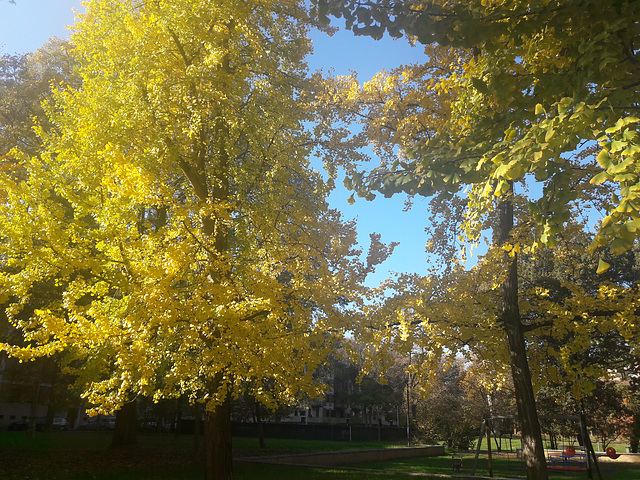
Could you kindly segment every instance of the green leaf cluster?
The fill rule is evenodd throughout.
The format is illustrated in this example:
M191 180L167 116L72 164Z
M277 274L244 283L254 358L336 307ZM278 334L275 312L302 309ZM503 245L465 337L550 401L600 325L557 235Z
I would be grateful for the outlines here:
M318 0L326 13L345 18L347 26L357 32L371 24L396 36L399 32L427 46L425 68L432 68L423 81L440 96L434 101L448 105L449 114L445 123L431 123L428 141L415 138L400 144L403 152L415 161L399 172L382 166L361 183L364 189L427 195L456 192L454 185L469 185L480 196L502 196L509 190L508 183L524 181L540 187L542 194L532 199L530 205L540 241L550 245L566 220L570 205L586 206L606 213L593 246L615 242L614 251L624 251L635 238L638 213L638 111L637 106L639 67L638 49L640 5L637 1L581 1L578 14L574 2L562 0L531 2L508 0L366 2ZM443 55L435 51L454 48L460 61L433 67L433 59Z

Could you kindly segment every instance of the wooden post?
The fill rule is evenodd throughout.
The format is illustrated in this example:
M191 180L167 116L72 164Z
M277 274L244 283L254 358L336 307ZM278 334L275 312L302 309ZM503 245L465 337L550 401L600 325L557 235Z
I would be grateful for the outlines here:
M475 476L476 473L478 460L482 442L485 432L486 421L487 420L483 419L480 429L477 446L476 447L476 451L472 473L473 474L470 475Z
M593 479L592 465L595 466L596 471L600 480L602 480L602 477L596 455L591 442L586 424L586 420L585 415L583 410L580 415L580 419L581 435L582 433L586 457L586 461L588 473L588 477L590 480Z
M486 435L487 441L488 459L488 463L489 477L493 477L492 458L492 451L491 440L490 425L488 419L485 423Z

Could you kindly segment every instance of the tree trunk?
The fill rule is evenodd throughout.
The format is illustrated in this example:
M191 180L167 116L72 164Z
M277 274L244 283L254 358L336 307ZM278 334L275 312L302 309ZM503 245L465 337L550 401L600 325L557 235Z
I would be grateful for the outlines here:
M201 418L200 403L195 402L194 407L194 453L198 454L199 450L200 431L201 423Z
M502 286L502 323L506 334L518 413L521 427L523 455L525 459L528 480L547 480L548 476L540 426L535 403L535 399L528 362L524 332L518 305L518 298L517 255L510 263L507 277ZM497 241L499 246L507 242L514 225L513 202L513 190L505 196L497 199L498 222Z
M489 477L493 477L493 466L492 459L491 436L491 432L490 425L489 421L487 421L485 427L485 432L487 441L487 445L488 465Z
M229 141L229 126L222 115L216 121L213 137L204 129L194 138L190 158L178 158L180 168L192 186L194 194L203 207L211 202L217 205L223 204L229 200L229 165L230 161L227 142ZM224 400L211 411L207 408L204 428L205 438L206 480L229 480L233 479L231 432L231 398L228 391ZM213 239L215 252L223 255L228 252L230 230L224 219L203 213L200 218L202 223L201 230L203 236ZM230 273L223 268L214 267L207 276L214 281L219 281ZM229 53L222 56L220 67L225 74L233 74ZM218 393L222 374L218 372L212 380L211 393ZM220 332L216 327L210 339L213 343L219 338ZM229 52L229 39L225 37L222 41L223 50ZM235 21L231 19L227 25L229 33L234 31ZM191 63L184 54L185 66Z
M46 416L42 430L45 432L51 432L53 429L53 422L55 414L55 412L53 407L50 402L47 405L47 409Z
M178 397L176 400L176 409L174 415L174 434L177 439L182 432L182 397Z
M34 438L37 426L37 417L40 395L41 373L41 368L38 360L34 364L33 374L34 374L33 382L32 399L30 406L30 411L28 429L27 434L29 438Z
M117 448L131 446L137 444L137 415L136 402L132 401L124 404L120 409L116 411L116 419L114 432L111 444L111 448Z
M261 412L261 406L257 399L255 401L255 411L257 426L257 430L260 448L263 449L265 448L264 430L263 428Z
M71 430L75 430L78 426L78 422L79 408L69 408L66 413L66 417L68 421L68 426L67 428Z
M205 419L206 480L233 480L232 459L231 418L231 400L228 394L223 403L216 406L214 411L206 410Z

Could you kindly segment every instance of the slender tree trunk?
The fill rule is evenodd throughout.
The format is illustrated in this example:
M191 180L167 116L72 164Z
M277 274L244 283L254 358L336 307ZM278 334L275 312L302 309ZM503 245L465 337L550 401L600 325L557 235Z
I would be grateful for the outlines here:
M116 448L125 447L137 444L137 415L136 402L132 401L124 404L120 409L116 411L116 419L115 428L111 444L111 448Z
M489 475L489 477L493 477L493 466L492 459L491 436L491 430L489 421L487 421L485 428L485 430L487 441L488 467Z
M46 404L47 409L46 413L46 417L42 429L45 432L51 432L53 429L53 422L55 413L54 409L50 401Z
M205 439L206 461L206 480L233 480L232 457L231 426L231 400L228 394L222 404L217 405L213 411L206 410L205 419Z
M540 426L536 408L535 399L528 362L524 332L518 305L518 296L517 255L510 263L507 277L502 286L502 323L506 334L518 413L521 427L523 455L525 459L528 480L547 480L548 476ZM498 221L497 244L501 245L507 242L514 225L513 200L513 191L497 200Z
M37 426L37 417L40 395L41 373L40 361L36 361L34 364L34 372L32 396L32 401L30 405L30 411L27 437L31 438L35 437L35 434Z
M255 401L255 412L256 418L259 443L260 448L263 449L265 448L265 444L264 431L262 421L261 410L261 406L257 399Z
M201 418L200 403L195 402L194 407L194 453L198 454L199 450L200 429L201 423Z
M174 423L175 425L174 430L174 434L177 439L182 432L182 397L178 397L176 400L176 408L174 418Z

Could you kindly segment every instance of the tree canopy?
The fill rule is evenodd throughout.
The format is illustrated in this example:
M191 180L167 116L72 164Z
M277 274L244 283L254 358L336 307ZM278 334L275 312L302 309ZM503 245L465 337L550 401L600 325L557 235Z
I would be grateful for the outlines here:
M568 218L567 205L583 202L596 185L607 187L594 205L608 214L600 226L594 245L611 242L616 253L629 249L638 225L637 189L638 121L638 3L633 1L576 2L559 0L535 3L515 1L426 2L398 1L365 2L320 0L315 2L318 13L342 16L355 33L380 37L386 32L393 36L406 35L418 42L456 51L457 61L442 63L429 74L431 89L451 97L451 115L443 126L433 125L429 139L413 138L405 148L406 158L389 168L377 169L357 185L363 192L373 190L427 194L444 191L458 191L465 185L472 185L470 211L482 211L488 207L486 198L507 193L510 181L539 183L542 193L531 201L530 208L538 228L537 239L550 246ZM441 54L428 50L431 60Z
M344 223L324 200L331 187L309 163L315 140L306 125L316 122L311 86L303 60L309 49L307 16L300 2L141 1L95 1L88 2L71 36L81 84L59 86L46 108L52 128L39 128L42 147L35 152L17 148L7 154L16 162L15 173L1 178L5 198L0 208L4 265L1 280L9 319L25 333L26 346L2 344L4 350L24 360L61 351L84 361L81 373L87 380L86 397L102 411L112 410L142 394L156 399L181 394L206 405L211 422L210 478L230 477L229 399L250 385L252 395L266 404L320 391L312 373L349 324L348 309L361 303L364 276L389 252L373 235L367 262L361 261L353 224ZM55 283L60 294L25 317L21 315L39 282Z
M636 203L638 138L638 3L632 1L580 2L580 15L576 14L576 2L559 0L539 2L509 1L401 1L316 0L313 13L327 23L329 14L341 18L354 33L379 38L387 32L393 37L405 36L426 46L424 64L405 67L377 77L361 86L343 79L336 88L343 92L343 105L365 123L363 135L385 154L380 165L351 172L345 184L367 199L380 192L387 196L402 192L434 197L437 211L464 211L464 220L443 221L444 229L474 243L487 231L494 232L488 261L482 268L495 269L487 276L476 277L460 268L443 283L426 278L409 287L401 285L399 319L388 323L399 328L401 340L406 344L427 343L426 356L438 357L440 338L452 338L464 345L467 330L474 339L478 326L503 332L514 382L529 478L547 478L532 387L526 333L539 326L522 317L527 308L519 299L518 257L558 243L572 214L586 208L605 213L591 247L606 245L617 255L632 247L640 218ZM617 317L635 323L635 293L629 293L628 310ZM431 309L436 320L422 326L423 319L433 319L428 312L419 320L411 319L419 309ZM517 196L520 188L530 188L528 202L522 203ZM441 239L440 251L451 254L451 240ZM571 300L589 309L578 290ZM494 291L494 301L481 300L483 292ZM610 265L602 259L597 270L603 273ZM468 298L467 307L457 308L460 298ZM410 332L410 325L420 325L420 332ZM613 299L619 294L604 294L604 299ZM492 335L482 335L488 345ZM600 296L593 296L591 308Z
M25 109L19 94L1 100L20 113L3 122L0 221L3 267L0 278L7 315L27 343L2 343L2 349L24 361L64 351L81 362L88 400L109 411L141 395L157 399L181 394L207 405L209 477L230 477L229 413L231 396L248 393L267 405L319 391L312 374L346 331L351 329L372 361L392 351L419 352L410 370L427 378L459 352L468 354L500 384L510 366L523 428L531 478L546 478L530 376L543 379L542 367L559 377L586 370L585 380L597 378L604 366L587 360L593 337L611 340L611 348L636 342L636 279L604 278L581 282L548 274L549 263L574 265L587 237L576 220L585 210L603 214L590 247L600 253L598 272L622 269L607 254L629 254L640 226L638 104L638 45L640 2L629 0L582 1L551 0L392 1L314 0L310 17L303 1L190 1L90 0L72 36L74 74L64 71L33 136L29 129L36 97L54 72L18 79L22 86L35 86ZM392 250L374 236L365 262L357 249L354 225L344 223L325 201L339 167L347 168L346 186L363 198L400 193L433 197L432 251L443 256L443 267L429 277L404 276L384 286L395 292L365 302L364 276ZM381 73L362 86L352 78L323 79L308 75L304 59L311 48L306 36L315 16L326 22L329 14L343 17L356 34L403 36L425 45L425 62ZM452 260L461 242L477 242L491 231L490 251L470 270ZM353 146L371 144L381 163L363 170L355 169ZM527 270L545 273L525 288L518 284ZM311 155L324 157L327 176L311 167ZM353 134L340 122L362 121L363 129ZM25 60L5 58L2 68L10 70ZM575 382L575 396L589 389L589 382ZM53 295L34 301L43 284ZM13 79L1 87L11 94ZM544 247L554 247L552 263Z

